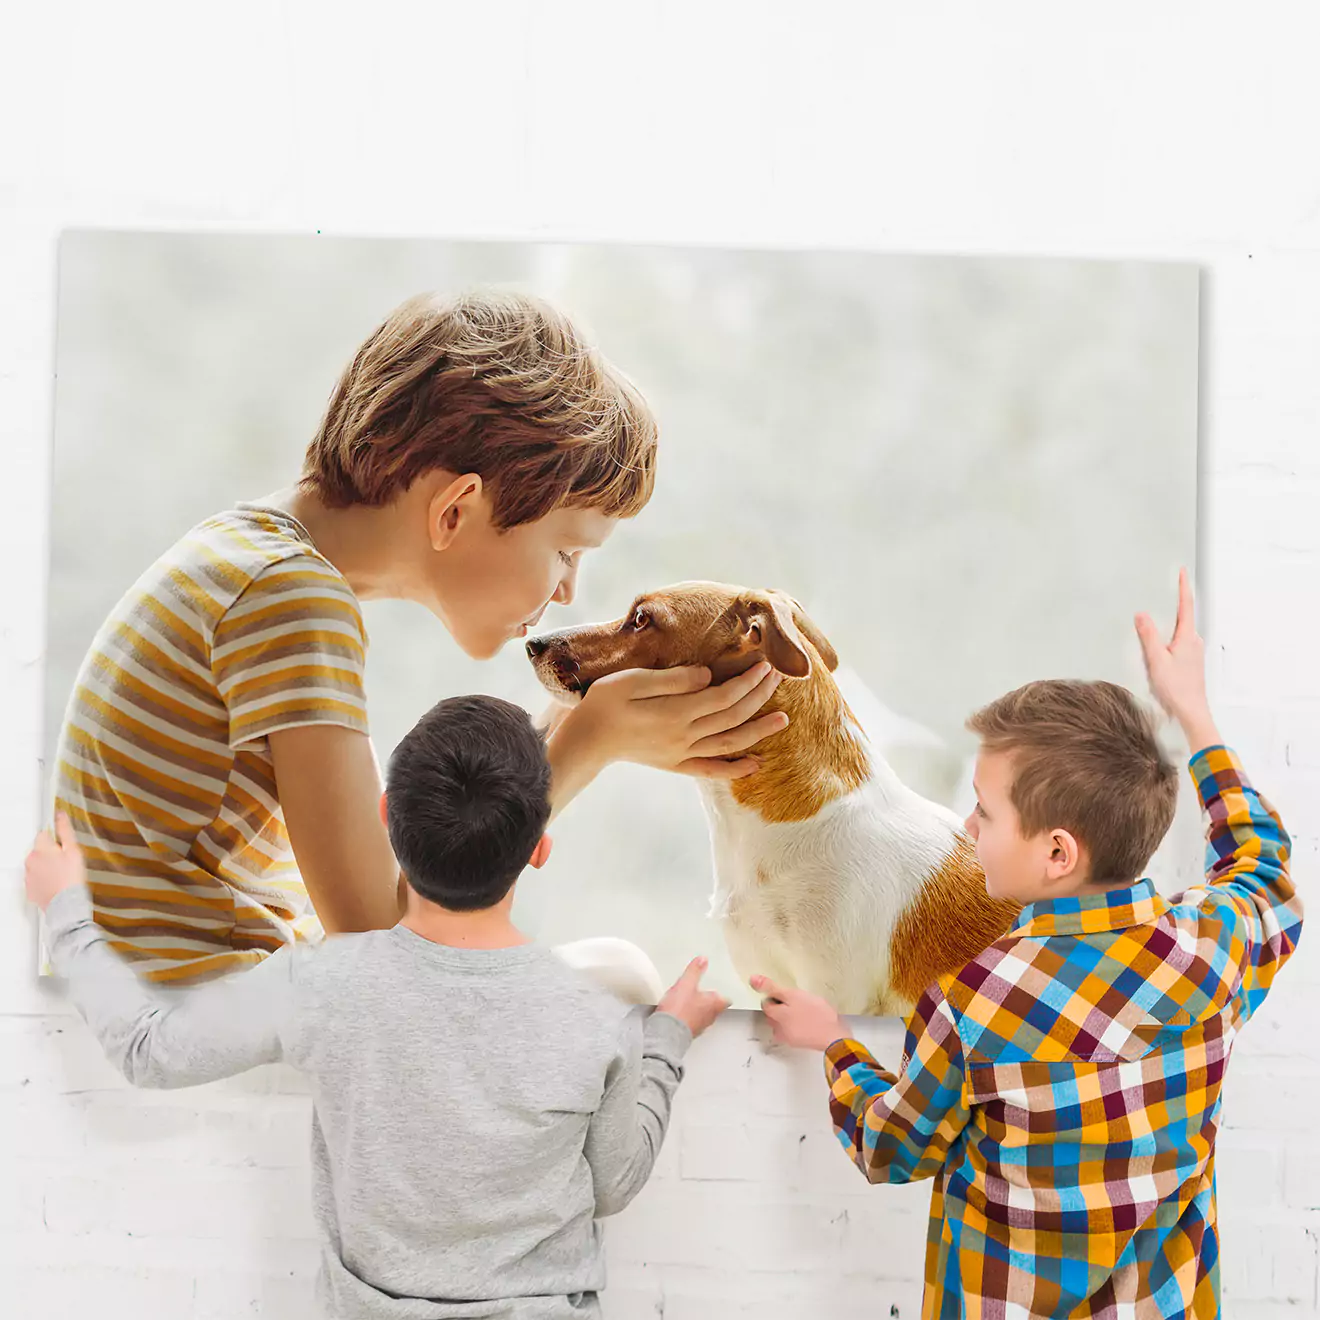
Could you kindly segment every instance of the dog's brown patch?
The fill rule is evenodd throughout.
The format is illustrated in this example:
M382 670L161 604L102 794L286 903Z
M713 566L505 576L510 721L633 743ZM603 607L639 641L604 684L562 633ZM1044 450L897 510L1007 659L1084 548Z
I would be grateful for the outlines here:
M762 762L759 772L730 782L735 800L775 824L810 819L826 804L861 787L871 774L865 747L847 728L854 721L838 688L818 654L814 654L808 677L783 680L760 714L781 710L789 715L789 727L758 744L748 752Z
M954 848L938 871L926 881L913 904L900 916L890 941L891 956L889 981L893 993L914 1004L939 976L962 967L1010 930L1021 909L1018 904L989 897L972 841L960 832Z

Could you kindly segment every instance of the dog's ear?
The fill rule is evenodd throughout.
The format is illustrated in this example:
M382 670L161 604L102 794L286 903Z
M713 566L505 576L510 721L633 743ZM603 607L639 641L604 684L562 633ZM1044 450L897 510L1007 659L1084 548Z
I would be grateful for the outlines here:
M836 651L825 636L806 614L798 602L784 593L772 590L768 593L773 597L786 601L791 611L791 617L800 632L814 647L828 671L833 672L838 668L838 657Z
M794 620L791 605L787 598L767 592L743 603L743 616L749 644L760 648L766 658L776 670L789 677L804 678L810 673L810 659L803 636Z

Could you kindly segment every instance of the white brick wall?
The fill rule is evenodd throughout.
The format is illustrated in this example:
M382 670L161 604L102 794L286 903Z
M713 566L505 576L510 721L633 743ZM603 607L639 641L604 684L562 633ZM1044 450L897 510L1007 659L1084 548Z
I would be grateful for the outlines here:
M0 1227L4 1314L52 1317L306 1317L313 1261L301 1144L308 1102L296 1079L278 1069L200 1091L134 1095L110 1072L66 1009L33 975L32 932L15 892L22 855L36 824L54 236L66 224L514 235L1159 257L1202 261L1209 273L1205 315L1203 592L1221 721L1295 831L1300 884L1313 892L1320 793L1320 516L1320 166L1314 138L1320 103L1304 6L1112 3L1079 12L1051 4L579 5L570 24L557 6L459 6L248 0L210 7L147 3L27 6L0 79L0 122L6 123L0 273L0 452L6 484L0 661ZM831 1146L815 1062L767 1055L750 1021L726 1020L697 1049L660 1174L611 1232L611 1320L805 1320L917 1315L925 1190L867 1188ZM1239 1048L1228 1082L1220 1180L1227 1315L1233 1320L1298 1320L1319 1315L1320 1141L1314 1126L1320 1079L1320 963L1310 939ZM897 1034L884 1026L871 1033L892 1057Z

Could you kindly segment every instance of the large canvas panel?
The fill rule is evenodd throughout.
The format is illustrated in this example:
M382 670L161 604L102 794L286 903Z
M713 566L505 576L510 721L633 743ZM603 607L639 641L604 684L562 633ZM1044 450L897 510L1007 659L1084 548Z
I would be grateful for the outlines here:
M410 294L488 283L518 285L560 304L641 387L661 419L660 479L652 504L585 564L578 600L546 617L551 627L617 617L639 591L694 577L783 589L801 601L841 655L840 682L861 722L908 785L963 814L970 806L968 712L1004 690L1041 675L1104 678L1143 687L1130 616L1142 607L1167 617L1178 564L1195 565L1198 275L1193 267L1150 263L567 245L81 232L65 235L60 258L46 724L48 761L76 669L97 626L127 585L173 540L207 514L290 483L337 374L382 315ZM698 950L711 955L710 983L751 1007L708 913L712 862L705 820L691 782L634 766L609 768L557 823L552 861L521 883L516 913L528 931L550 942L610 934L639 943L668 979ZM452 692L487 691L539 709L545 699L516 644L485 664L463 657L436 621L413 605L368 603L368 698L381 760L426 706ZM1185 784L1178 822L1151 870L1166 892L1187 883L1199 869L1196 807Z

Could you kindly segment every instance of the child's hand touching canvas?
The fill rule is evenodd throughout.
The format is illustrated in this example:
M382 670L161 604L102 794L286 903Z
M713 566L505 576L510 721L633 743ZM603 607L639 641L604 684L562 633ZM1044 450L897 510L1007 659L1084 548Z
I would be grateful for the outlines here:
M58 892L87 883L83 857L68 816L62 813L56 819L56 838L45 830L39 834L25 864L25 885L27 898L44 912Z
M682 975L659 1001L656 1011L670 1015L687 1025L694 1037L701 1035L729 1006L730 1001L717 992L700 989L700 980L708 964L703 956L691 961Z
M753 976L750 982L752 988L763 995L762 1010L772 1025L775 1042L793 1047L823 1051L847 1034L838 1012L825 999L797 989L781 988L764 976Z

